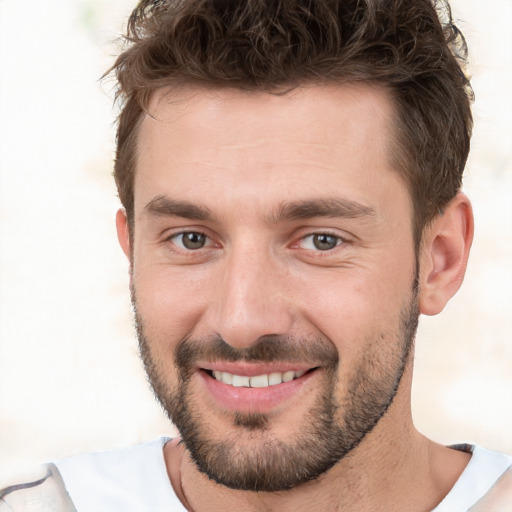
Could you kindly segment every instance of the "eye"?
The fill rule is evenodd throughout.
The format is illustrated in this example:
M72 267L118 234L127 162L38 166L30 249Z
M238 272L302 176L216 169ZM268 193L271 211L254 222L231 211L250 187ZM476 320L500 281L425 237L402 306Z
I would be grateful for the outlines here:
M206 245L208 238L204 233L191 231L189 232L185 232L179 233L175 235L170 238L175 245L182 249L189 250L197 250L202 248Z
M302 239L303 248L310 250L323 251L327 251L333 249L342 243L342 239L340 237L336 236L326 233L318 233L316 234L308 235Z

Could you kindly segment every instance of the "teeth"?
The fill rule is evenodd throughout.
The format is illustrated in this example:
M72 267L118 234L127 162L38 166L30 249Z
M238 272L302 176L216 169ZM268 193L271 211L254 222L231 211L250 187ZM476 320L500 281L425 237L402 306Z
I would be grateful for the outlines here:
M281 384L282 382L282 373L275 372L277 373L273 373L269 374L268 379L268 384L270 385L274 385Z
M259 376L255 376L250 378L250 386L253 387L268 387L269 385L269 380L268 375L261 375Z
M295 375L295 372L291 371L286 371L288 372L283 373L282 378L283 382L287 382L292 381Z
M218 371L214 370L213 373L214 378L217 380L235 387L246 387L261 388L280 384L284 382L289 382L302 376L307 370L281 372L277 372L250 377L231 374L232 373Z
M229 373L225 372L219 372L217 373L221 373L222 376L221 379L217 379L220 380L226 384L232 385L233 381L233 375Z
M250 387L250 378L246 376L233 375L232 378L232 385L235 387Z

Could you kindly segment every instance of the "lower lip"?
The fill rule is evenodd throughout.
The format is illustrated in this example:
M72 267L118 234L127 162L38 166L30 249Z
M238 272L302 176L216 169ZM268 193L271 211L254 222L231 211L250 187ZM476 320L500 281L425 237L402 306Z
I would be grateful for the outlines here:
M319 369L308 372L299 378L288 382L262 388L240 387L235 387L221 382L215 379L202 369L198 372L205 386L210 394L214 399L222 408L234 411L245 412L268 412L292 398L302 390L317 374Z

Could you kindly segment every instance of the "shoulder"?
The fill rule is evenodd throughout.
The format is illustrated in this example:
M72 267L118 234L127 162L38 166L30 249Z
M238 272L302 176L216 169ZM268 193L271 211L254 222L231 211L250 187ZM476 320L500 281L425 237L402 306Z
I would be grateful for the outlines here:
M11 481L0 484L0 512L77 512L68 494L61 477L55 465L51 464L47 464L38 467L27 473L19 476Z
M167 474L163 453L168 438L160 438L150 442L122 449L76 455L44 465L31 472L0 485L0 512L179 512L187 512L173 490Z
M483 449L475 446L474 455L480 453L479 459L485 471L490 471L497 466L497 474L494 475L494 480L483 497L478 500L475 505L470 508L468 512L500 512L506 510L512 510L512 457L504 454L500 454Z
M164 447L169 440L168 438L160 438L153 441L117 450L89 453L55 461L66 488L78 511L83 512L156 512L185 510L174 492L169 479L163 453Z
M452 448L470 452L472 456L467 466L450 492L435 510L437 512L469 511L474 512L499 512L512 510L512 457L506 454L494 452L478 446L466 445L459 445Z

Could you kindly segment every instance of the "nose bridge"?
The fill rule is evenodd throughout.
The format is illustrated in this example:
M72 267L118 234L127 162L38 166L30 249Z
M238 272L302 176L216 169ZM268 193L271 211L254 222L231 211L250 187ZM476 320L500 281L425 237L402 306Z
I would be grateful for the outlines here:
M291 326L292 319L290 307L281 284L282 278L277 260L266 247L249 242L240 245L230 251L224 262L215 308L212 328L228 343L234 347L241 348L249 346L265 335L280 335L288 333Z

